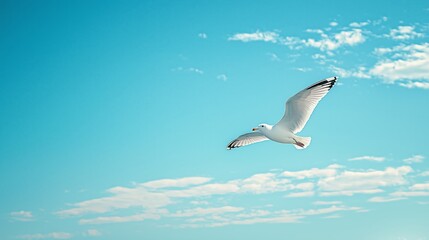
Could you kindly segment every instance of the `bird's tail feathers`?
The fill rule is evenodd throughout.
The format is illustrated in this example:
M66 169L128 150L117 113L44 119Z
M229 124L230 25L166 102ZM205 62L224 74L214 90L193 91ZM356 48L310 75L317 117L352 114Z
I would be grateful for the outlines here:
M297 141L300 143L304 144L303 145L302 147L296 144L294 144L295 148L300 149L304 149L310 145L311 141L311 137L304 137L296 136L295 139Z

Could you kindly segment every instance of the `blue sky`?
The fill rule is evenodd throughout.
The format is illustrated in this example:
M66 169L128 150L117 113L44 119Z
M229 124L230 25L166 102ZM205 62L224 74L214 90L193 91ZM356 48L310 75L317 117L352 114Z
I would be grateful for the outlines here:
M0 82L0 187L2 191L0 214L0 239L250 239L429 239L428 219L429 201L428 129L429 115L429 4L425 1L364 1L349 3L342 1L310 1L305 3L278 1L125 1L1 1L0 6ZM283 114L285 101L296 92L317 81L332 76L339 76L339 82L319 104L301 135L313 137L311 145L301 152L290 146L267 141L227 152L228 142L261 123L276 123Z

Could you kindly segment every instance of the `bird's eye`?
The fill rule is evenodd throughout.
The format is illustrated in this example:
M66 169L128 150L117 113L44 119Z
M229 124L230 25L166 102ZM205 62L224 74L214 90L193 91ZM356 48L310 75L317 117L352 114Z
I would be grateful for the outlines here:
M260 126L263 127L264 127L264 125Z

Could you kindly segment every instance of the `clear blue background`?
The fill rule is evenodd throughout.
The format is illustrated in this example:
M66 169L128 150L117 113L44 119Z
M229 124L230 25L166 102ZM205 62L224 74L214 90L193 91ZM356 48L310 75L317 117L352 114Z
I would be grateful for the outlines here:
M403 24L428 24L427 1L312 1L308 2L264 1L0 1L0 190L0 239L12 239L25 234L61 231L74 233L75 238L85 238L75 233L88 228L78 224L76 219L59 219L53 212L66 208L68 204L103 196L108 188L159 179L193 176L211 177L219 181L242 178L272 169L298 170L338 163L358 168L380 168L403 165L401 160L416 154L429 155L427 139L429 132L428 90L407 88L383 83L381 79L340 78L342 85L336 86L319 105L301 135L312 137L312 145L303 152L290 146L267 142L228 152L224 148L230 140L263 122L275 124L282 115L287 98L313 82L335 75L327 68L315 68L311 57L288 61L294 54L313 54L315 49L292 50L285 46L269 43L228 41L229 37L239 32L278 31L287 36L307 36L305 29L326 28L332 20L342 25L387 16L389 20L382 26L388 29ZM353 196L349 201L361 202L370 212L348 215L338 219L317 219L295 224L261 224L189 229L161 228L163 220L95 226L103 233L102 239L388 239L428 239L428 205L420 205L412 200L373 205L360 196ZM349 49L353 54L336 55L348 64L342 67L355 67L352 63L375 62L369 54L355 58L353 53L371 52L374 47L392 47L396 43L382 39L374 39ZM373 166L363 162L347 162L346 159L363 155L387 156L388 162ZM10 220L10 213L22 210L33 211L35 221L21 222ZM412 168L423 171L429 168L426 161ZM238 200L243 205L251 204L251 197L242 197ZM282 61L271 61L269 53L275 53ZM300 66L316 69L306 72L296 71ZM190 68L202 69L203 74L186 71ZM226 82L216 77L222 74L228 76ZM198 33L206 33L207 39L199 38ZM292 202L300 199L284 199Z

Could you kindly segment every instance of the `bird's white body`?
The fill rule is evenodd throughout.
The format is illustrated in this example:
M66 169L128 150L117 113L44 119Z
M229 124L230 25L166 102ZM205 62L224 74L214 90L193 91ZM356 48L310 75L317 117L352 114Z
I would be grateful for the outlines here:
M297 136L287 129L285 129L276 125L272 126L267 124L262 124L265 126L263 127L258 127L258 130L265 136L269 139L277 142L282 143L291 144L296 142L293 139Z
M267 140L271 140L277 142L287 144L293 144L298 149L302 149L308 147L311 141L311 137L302 137L297 135L304 127L318 103L330 90L337 80L337 77L334 77L322 80L308 87L289 98L286 104L285 114L279 122L275 125L261 124L257 127L253 128L253 132L244 134L229 143L227 149L237 148L243 146Z

